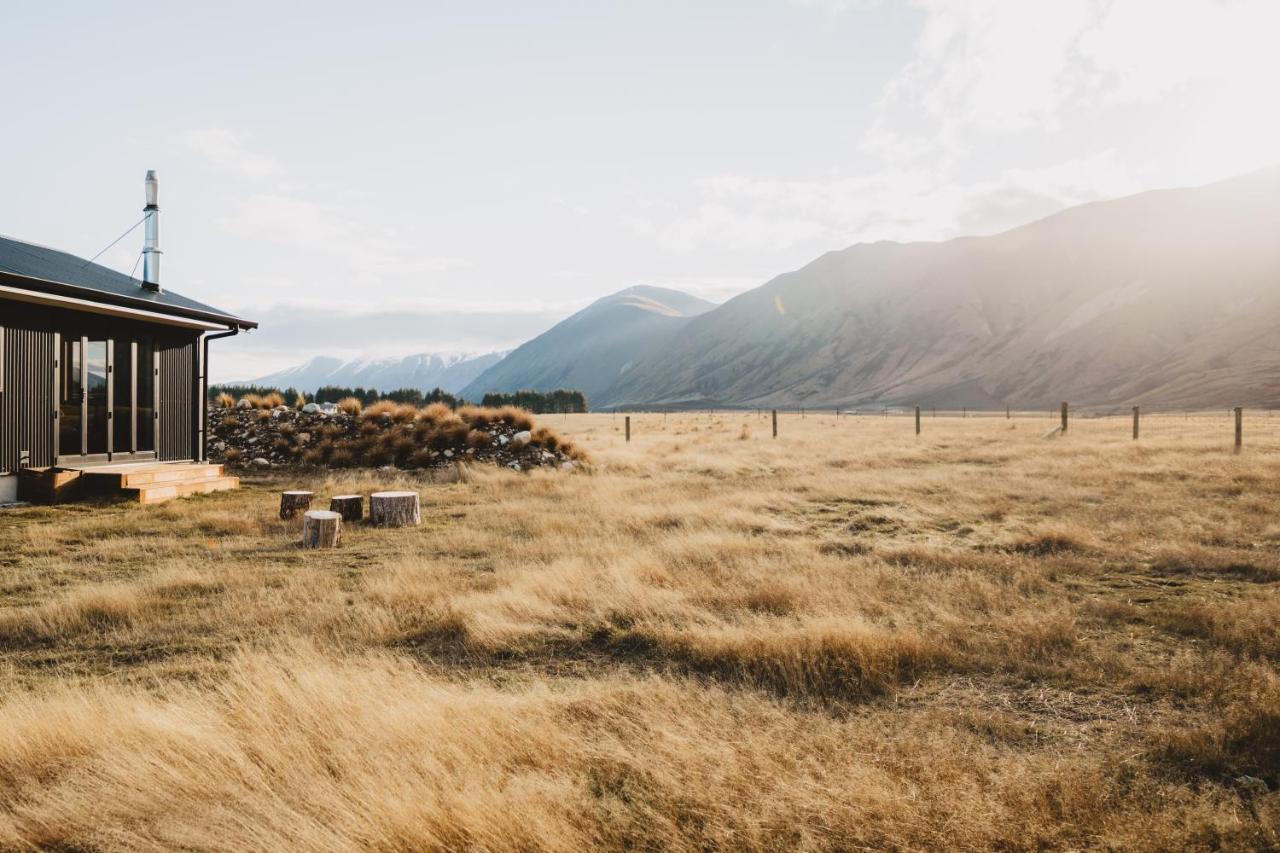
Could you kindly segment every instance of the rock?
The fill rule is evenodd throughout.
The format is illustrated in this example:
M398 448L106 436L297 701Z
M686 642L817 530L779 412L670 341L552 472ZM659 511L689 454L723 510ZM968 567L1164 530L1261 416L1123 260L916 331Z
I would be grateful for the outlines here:
M498 440L499 444L504 446L508 444L510 440L509 436L503 435L499 435Z
M221 453L226 450L226 443L223 441L214 442L211 448L214 452Z
M531 432L527 430L523 430L514 434L509 441L512 448L518 450L528 446L532 439Z
M241 409L249 409L253 406L246 400L242 399L237 403L236 408Z
M312 437L310 433L306 432L297 433L296 440L299 445L305 445L310 443Z
M554 454L546 451L542 451L541 458L544 462L549 461L553 461L555 458Z
M266 468L271 467L271 463L268 459L261 457L255 457L251 464L257 467Z
M447 458L451 458L454 456L454 452L450 449L443 450L443 455Z
M562 470L569 471L573 470L575 466L573 461L566 461L560 465Z
M305 414L313 414L320 413L321 409L319 405L313 402L314 403L308 403L302 407L302 412Z
M287 412L290 408L287 406L282 404L273 408L273 412Z
M518 471L522 469L519 463L513 461L508 464L508 467L512 469Z

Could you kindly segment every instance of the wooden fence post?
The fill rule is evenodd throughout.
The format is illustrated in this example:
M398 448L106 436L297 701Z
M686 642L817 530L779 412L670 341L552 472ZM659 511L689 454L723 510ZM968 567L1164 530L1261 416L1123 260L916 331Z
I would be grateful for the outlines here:
M631 419L629 415L625 417L625 432L626 442L629 443L631 436Z
M773 408L772 413L772 434L773 438L776 438L778 434L778 429L777 410Z
M1235 425L1234 432L1234 451L1239 453L1242 448L1242 437L1243 411L1243 407L1235 407L1234 412Z
M915 406L914 412L915 420L915 434L918 436L921 432L921 410L920 406Z
M1065 401L1061 403L1061 432L1066 433L1068 429L1068 417L1069 409L1068 402Z
M1134 406L1132 412L1133 412L1132 435L1134 440L1139 440L1140 413L1140 406Z
M1007 420L1011 419L1011 410L1009 406L1006 406L1006 418Z

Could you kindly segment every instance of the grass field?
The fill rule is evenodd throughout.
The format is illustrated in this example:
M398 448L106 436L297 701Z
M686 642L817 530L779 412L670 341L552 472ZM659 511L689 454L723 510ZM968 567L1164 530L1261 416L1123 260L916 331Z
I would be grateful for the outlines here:
M0 511L0 848L219 849L790 849L1263 848L1280 846L1280 421L1250 414L1242 454L1231 453L1231 423L1225 414L1147 418L1137 443L1126 418L1075 420L1065 438L1042 439L1050 417L926 418L918 439L908 418L783 416L778 440L756 414L633 415L633 442L622 442L622 416L586 415L548 420L593 457L590 471L522 473L478 468L447 477L361 471L325 477L253 476L241 491L153 506L80 505ZM329 494L405 486L423 492L423 527L394 531L351 526L339 551L299 551L298 524L275 518L279 490L299 487Z

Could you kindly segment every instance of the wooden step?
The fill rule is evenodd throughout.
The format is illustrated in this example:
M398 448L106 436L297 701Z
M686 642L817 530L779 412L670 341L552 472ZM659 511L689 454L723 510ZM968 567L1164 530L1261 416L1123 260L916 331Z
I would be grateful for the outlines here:
M222 465L204 464L168 464L150 467L144 470L119 472L119 488L131 488L163 483L195 481L205 479L216 479L223 476L224 470Z
M143 504L152 504L190 495L232 490L239 487L239 478L232 476L220 476L212 478L204 477L183 481L168 481L122 489L124 496Z

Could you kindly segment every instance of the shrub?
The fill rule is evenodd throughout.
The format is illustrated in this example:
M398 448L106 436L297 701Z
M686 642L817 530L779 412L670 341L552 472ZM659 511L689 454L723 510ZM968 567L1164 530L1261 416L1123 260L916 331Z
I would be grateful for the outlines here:
M395 451L390 441L378 441L370 445L364 453L363 464L372 467L379 467L391 464L395 461Z
M545 427L539 427L532 435L532 443L553 452L557 449L560 443L559 437L553 432Z
M300 392L295 396L293 407L297 410L301 410L308 402L304 394Z
M356 416L361 414L363 407L362 401L355 397L347 397L337 402L337 409L346 414Z
M427 406L418 413L417 417L419 421L429 424L440 424L457 417L454 411L442 403L434 403Z
M232 463L237 461L241 458L241 453L237 448L229 447L225 453L225 460Z
M419 445L414 441L412 437L407 435L401 435L394 437L391 441L391 448L396 465L400 467L407 467L414 453L419 449Z
M391 412L391 417L394 422L400 424L404 424L413 422L418 413L418 409L414 406L409 404L398 404Z
M283 405L285 401L283 395L274 391L261 398L261 407L265 409L271 409Z
M496 415L505 423L514 427L518 430L529 430L533 428L534 424L533 416L529 411L511 406L504 406L496 411Z
M263 398L261 395L254 393L250 393L240 397L240 402L248 405L248 407L255 409L259 409L263 407Z
M236 399L226 392L219 393L215 399L215 405L219 408L229 409L234 407L236 403Z
M355 457L350 448L346 445L340 445L334 447L329 456L329 464L334 467L348 467L354 464Z
M381 400L365 408L361 414L362 419L368 420L385 416L389 420L399 405L387 400Z
M478 429L471 429L466 436L466 442L469 447L476 448L486 447L492 444L493 440L493 436L487 431Z
M465 406L457 409L457 414L466 422L475 427L482 427L490 425L496 419L498 419L497 413L494 409L472 406Z

